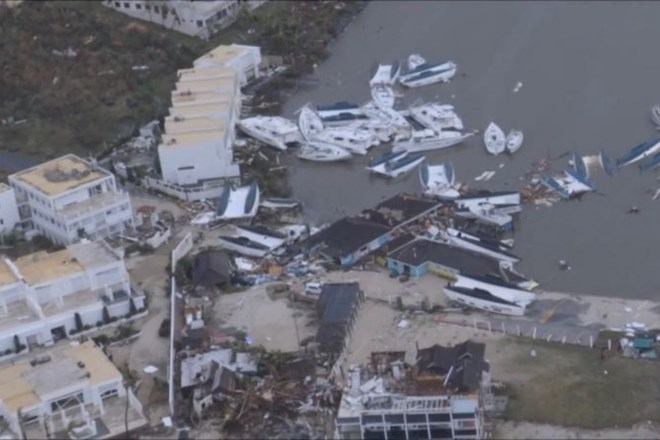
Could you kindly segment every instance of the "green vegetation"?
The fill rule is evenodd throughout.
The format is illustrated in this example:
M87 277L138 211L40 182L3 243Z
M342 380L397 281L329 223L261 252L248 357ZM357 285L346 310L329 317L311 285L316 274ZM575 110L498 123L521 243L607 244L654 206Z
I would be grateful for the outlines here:
M498 370L521 371L520 379L507 384L510 391L506 417L511 420L594 429L631 426L637 423L647 421L660 422L660 385L656 379L660 374L660 362L638 359L626 359L613 354L600 359L600 351L574 346L538 342L533 344L520 341L511 341L517 353L508 360L509 365L497 365ZM530 355L532 348L537 352L535 358Z

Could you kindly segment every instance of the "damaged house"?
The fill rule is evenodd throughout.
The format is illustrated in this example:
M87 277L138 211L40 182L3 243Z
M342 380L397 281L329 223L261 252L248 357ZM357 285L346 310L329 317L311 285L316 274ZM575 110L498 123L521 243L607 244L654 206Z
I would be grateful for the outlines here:
M231 262L228 256L225 252L216 250L202 252L196 255L193 262L192 273L193 284L197 287L212 289L218 286L224 285L230 282L232 271Z

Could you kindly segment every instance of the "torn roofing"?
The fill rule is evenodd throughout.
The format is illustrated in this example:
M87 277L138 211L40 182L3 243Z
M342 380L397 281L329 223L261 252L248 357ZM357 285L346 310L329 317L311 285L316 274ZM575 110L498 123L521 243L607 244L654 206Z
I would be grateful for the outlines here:
M451 347L446 347L436 344L428 348L418 350L416 364L418 372L441 376L445 376L451 373L447 382L453 388L474 390L479 387L483 372L488 372L490 368L488 363L484 360L485 352L485 344L469 340Z

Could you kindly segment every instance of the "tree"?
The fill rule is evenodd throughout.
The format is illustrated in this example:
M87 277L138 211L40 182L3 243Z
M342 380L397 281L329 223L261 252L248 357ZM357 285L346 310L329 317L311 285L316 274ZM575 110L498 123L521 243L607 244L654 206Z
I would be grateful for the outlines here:
M106 306L104 306L103 309L103 320L106 324L110 322L110 317L109 312Z
M18 335L14 335L13 342L14 342L15 350L16 353L19 353L21 349L21 344Z
M77 332L81 332L83 329L83 324L82 319L79 313L77 311L74 316L76 327Z

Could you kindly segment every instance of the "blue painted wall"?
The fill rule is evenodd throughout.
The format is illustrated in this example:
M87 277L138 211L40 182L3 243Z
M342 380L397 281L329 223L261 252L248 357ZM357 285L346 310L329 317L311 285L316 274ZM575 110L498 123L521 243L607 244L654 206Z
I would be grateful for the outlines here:
M403 274L406 264L391 258L388 258L387 261L388 269L399 274ZM415 277L419 277L427 273L428 269L428 263L424 263L418 266L410 266L410 275Z

